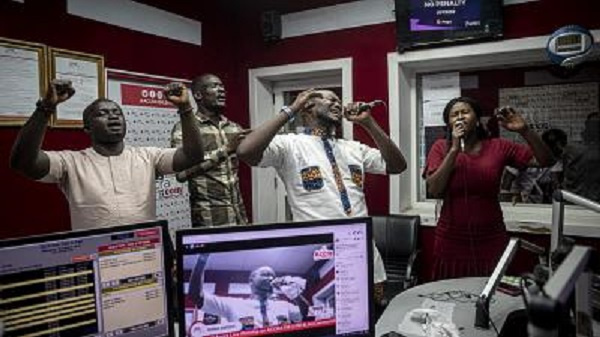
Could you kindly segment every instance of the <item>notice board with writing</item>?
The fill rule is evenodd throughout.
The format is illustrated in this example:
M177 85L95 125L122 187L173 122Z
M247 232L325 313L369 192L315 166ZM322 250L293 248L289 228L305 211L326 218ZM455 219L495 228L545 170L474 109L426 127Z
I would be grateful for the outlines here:
M584 123L589 113L599 112L599 84L595 81L594 82L580 83L536 86L532 87L503 88L499 90L499 106L509 105L521 111L531 128L540 134L549 129L561 129L567 134L569 143L581 143ZM501 136L520 142L524 141L517 134L501 129Z

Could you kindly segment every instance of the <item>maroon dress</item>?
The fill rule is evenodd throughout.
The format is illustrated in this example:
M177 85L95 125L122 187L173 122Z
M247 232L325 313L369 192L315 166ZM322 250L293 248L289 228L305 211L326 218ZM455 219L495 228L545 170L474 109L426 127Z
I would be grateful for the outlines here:
M528 146L517 144L502 138L483 139L480 152L476 154L458 153L455 163L455 167L449 179L435 233L434 253L433 280L473 276L490 276L507 243L508 239L498 198L502 174L505 166L524 168L532 158L532 152ZM446 140L440 139L434 143L429 153L423 175L427 176L436 171L442 163L448 151L448 144Z

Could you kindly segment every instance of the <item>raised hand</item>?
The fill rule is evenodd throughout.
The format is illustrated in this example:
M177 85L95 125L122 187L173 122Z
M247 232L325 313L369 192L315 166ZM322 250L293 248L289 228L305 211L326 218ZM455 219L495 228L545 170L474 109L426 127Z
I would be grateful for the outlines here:
M291 110L295 113L297 112L308 108L310 103L309 102L310 99L318 97L322 97L322 93L319 91L311 88L300 93L290 107Z
M456 121L452 129L452 148L457 149L461 148L460 147L460 139L465 137L465 125L464 121Z
M51 110L55 109L57 105L67 100L75 94L75 89L74 89L70 80L58 79L54 79L49 83L48 88L44 97L42 100L42 104L47 110Z
M344 108L344 115L347 120L354 123L363 124L366 122L372 122L373 120L371 113L371 107L367 108L362 111L359 110L368 103L360 102L353 102L347 104Z
M495 110L495 115L498 120L500 125L506 129L513 132L523 133L528 130L528 125L527 123L520 113L513 108L508 106L496 109Z
M173 82L166 85L163 89L163 91L167 100L172 103L176 106L181 110L186 110L191 109L191 104L187 88L186 89L185 85L179 82Z

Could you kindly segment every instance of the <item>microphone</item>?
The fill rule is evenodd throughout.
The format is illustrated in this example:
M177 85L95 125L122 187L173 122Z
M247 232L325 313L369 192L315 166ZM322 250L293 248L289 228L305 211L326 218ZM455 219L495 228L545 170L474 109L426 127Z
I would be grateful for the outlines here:
M464 139L464 137L461 137L460 140L460 144L461 152L464 152L465 148ZM464 128L464 122L461 120L455 122L455 127L462 125Z
M385 104L385 102L381 100L373 100L373 101L365 103L363 103L359 105L357 114L359 114L363 112L371 109L375 107L376 106Z

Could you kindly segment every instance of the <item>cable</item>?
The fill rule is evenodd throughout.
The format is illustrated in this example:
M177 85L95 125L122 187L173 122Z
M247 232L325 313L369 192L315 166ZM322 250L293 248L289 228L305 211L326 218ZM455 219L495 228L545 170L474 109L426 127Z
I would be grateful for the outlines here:
M523 300L525 308L528 312L529 308L529 298L527 297L529 293L527 289L528 288L526 284L525 283L529 278L529 276L524 274L519 281L519 284L521 292L521 296Z
M532 284L536 286L533 290L535 292L534 295L537 295L538 291L543 297L549 297L545 291L542 284L530 273L526 273L521 276L520 285L522 298L526 309L529 309L529 299L528 297L530 293L529 288L531 287L527 285L527 281L531 282Z
M473 233L471 225L471 214L472 213L468 212L467 226L467 230L469 237L469 245L471 256L470 263L476 273L478 272L478 268L475 257L475 250L473 240ZM464 191L464 206L467 211L469 209L468 200L468 195L466 171L466 164L464 169L462 171L462 176ZM458 154L456 158L455 165L458 158Z
M381 100L383 106L384 106L386 114L389 115L389 111L388 106L386 102L382 100L382 102Z

